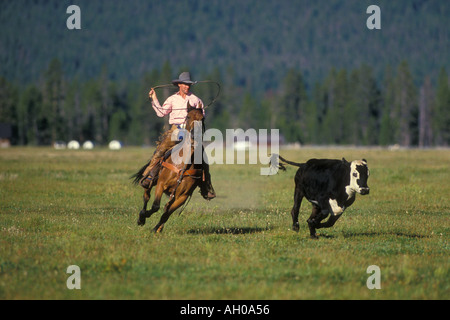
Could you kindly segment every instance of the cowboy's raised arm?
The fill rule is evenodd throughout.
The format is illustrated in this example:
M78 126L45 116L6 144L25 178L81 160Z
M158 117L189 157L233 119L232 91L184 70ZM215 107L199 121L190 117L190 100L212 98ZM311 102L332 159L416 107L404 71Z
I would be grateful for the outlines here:
M163 106L161 106L157 97L156 94L155 90L152 88L149 93L149 97L151 100L152 106L156 113L158 117L162 117L170 113L172 108L171 103L168 98L165 102Z

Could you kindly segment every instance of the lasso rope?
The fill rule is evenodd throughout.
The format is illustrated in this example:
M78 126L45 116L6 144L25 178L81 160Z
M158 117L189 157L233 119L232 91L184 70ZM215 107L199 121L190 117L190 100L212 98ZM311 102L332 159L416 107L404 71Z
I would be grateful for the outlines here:
M200 83L213 83L217 85L218 89L216 96L213 99L209 104L203 107L203 109L205 109L212 105L217 99L219 96L221 91L221 87L219 83L215 81L209 80L206 80L202 81L196 81L192 84L194 85ZM165 84L161 85L158 85L152 88L153 90L167 87L171 87L174 85L172 84ZM186 108L174 108L176 109L171 109L174 110L183 110ZM159 109L164 109L161 107L153 106Z

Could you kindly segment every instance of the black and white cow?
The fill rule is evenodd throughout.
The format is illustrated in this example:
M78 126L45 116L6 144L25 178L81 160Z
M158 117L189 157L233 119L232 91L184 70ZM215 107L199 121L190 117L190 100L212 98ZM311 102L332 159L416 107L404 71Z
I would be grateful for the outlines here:
M288 164L299 167L295 177L295 182L294 205L291 211L293 222L293 230L298 231L299 229L298 215L303 197L312 203L312 213L307 221L310 231L311 238L317 238L316 229L332 227L342 214L355 200L356 193L363 195L369 194L369 189L367 182L370 173L365 159L349 162L344 159L340 160L324 159L311 159L304 163L297 163L286 160L280 156L278 158ZM285 170L284 163L279 163L279 168ZM322 223L320 222L330 215L326 222Z

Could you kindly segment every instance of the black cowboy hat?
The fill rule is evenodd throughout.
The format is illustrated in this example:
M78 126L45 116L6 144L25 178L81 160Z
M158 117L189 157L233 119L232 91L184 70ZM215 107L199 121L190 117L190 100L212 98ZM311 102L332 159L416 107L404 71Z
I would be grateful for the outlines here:
M197 83L197 81L192 81L190 77L190 73L188 72L184 72L180 74L178 79L172 80L172 84L176 86L180 83L191 85Z

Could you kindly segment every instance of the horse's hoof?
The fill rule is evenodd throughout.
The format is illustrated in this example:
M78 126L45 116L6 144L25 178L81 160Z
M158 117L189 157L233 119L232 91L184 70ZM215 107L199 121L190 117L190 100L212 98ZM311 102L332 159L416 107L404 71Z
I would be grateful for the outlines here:
M142 213L142 211L139 215L137 222L137 225L140 226L141 226L145 225L146 219L146 218Z

